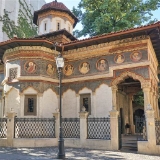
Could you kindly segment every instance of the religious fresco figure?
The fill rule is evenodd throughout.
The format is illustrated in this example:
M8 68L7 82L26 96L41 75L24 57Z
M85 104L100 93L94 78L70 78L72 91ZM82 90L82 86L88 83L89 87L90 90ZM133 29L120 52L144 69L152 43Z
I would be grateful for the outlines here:
M52 64L48 64L46 70L47 74L50 76L52 76L54 72L54 68L53 68Z
M102 60L98 60L97 65L98 66L96 66L99 71L105 71L107 68L107 61L104 59L100 59Z
M124 56L121 54L117 55L116 54L114 61L115 59L115 62L119 64L124 62Z
M64 67L64 71L63 71L66 76L68 76L72 75L73 71L73 66L69 64Z
M88 72L90 68L89 64L87 62L83 62L79 67L79 71L83 74L89 73Z
M142 56L141 52L136 51L138 52L133 52L130 57L132 61L139 61L142 57Z
M25 66L25 70L29 73L34 73L36 70L36 64L32 61L30 61L26 63Z

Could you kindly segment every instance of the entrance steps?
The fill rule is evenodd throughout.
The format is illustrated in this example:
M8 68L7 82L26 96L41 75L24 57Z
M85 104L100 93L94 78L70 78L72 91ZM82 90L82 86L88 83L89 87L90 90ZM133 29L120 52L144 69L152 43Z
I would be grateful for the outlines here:
M132 152L136 152L137 150L137 136L136 135L132 135L128 134L129 135L122 135L122 140L121 138L122 142L121 141L122 145L122 148L119 150L123 151Z

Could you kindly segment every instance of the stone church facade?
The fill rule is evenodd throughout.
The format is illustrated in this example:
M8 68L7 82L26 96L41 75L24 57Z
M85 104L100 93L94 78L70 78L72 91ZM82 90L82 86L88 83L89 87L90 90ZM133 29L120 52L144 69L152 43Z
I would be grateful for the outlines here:
M74 118L79 117L79 112L84 109L89 113L89 117L109 117L111 110L118 111L119 115L122 119L122 129L125 133L125 123L131 126L131 133L135 133L134 117L137 110L142 110L140 117L144 115L147 108L150 105L154 111L155 118L159 118L158 93L158 85L159 81L158 74L158 70L160 47L160 22L145 26L112 33L97 36L82 40L78 40L72 35L72 31L78 20L65 5L54 0L53 2L46 4L39 10L34 13L34 23L38 25L39 29L39 35L34 38L16 38L0 43L0 55L3 61L0 67L1 91L0 116L3 117L9 112L13 111L17 113L17 117L28 117L49 118L53 116L52 113L58 111L58 103L59 95L57 86L59 85L55 59L60 51L65 60L65 65L63 69L62 90L62 116L65 118ZM142 90L144 94L144 106L137 106L132 103L134 94ZM55 49L55 42L59 42Z

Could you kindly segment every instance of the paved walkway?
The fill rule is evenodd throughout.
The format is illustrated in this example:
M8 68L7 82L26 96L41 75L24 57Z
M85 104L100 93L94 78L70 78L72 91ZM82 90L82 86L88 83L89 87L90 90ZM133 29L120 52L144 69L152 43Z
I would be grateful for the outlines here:
M117 152L109 151L97 150L81 149L65 148L66 156L67 160L160 160L160 156L159 156L144 155L135 153ZM0 147L0 160L50 160L57 159L55 158L56 156L58 151L57 147L37 148L6 148Z

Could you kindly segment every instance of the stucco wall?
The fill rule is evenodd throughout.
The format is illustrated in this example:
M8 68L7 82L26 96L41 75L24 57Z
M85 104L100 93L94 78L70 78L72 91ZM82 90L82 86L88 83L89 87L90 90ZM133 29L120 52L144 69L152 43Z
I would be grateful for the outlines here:
M95 115L97 117L108 117L109 113L112 109L112 92L111 88L104 84L103 84L96 90L95 97L95 106L96 110Z
M7 113L13 111L17 113L17 116L20 116L20 102L19 91L17 89L13 88L8 92L8 94L6 96L5 103L5 107L6 105L5 110L5 115L7 115Z
M74 91L70 90L66 91L63 95L63 102L62 113L62 117L67 118L74 118L78 117L78 114L79 110L77 108L77 102L76 93Z
M60 25L60 29L65 29L71 33L72 33L73 27L69 21L67 20L65 20L59 17L54 17L53 19L51 15L50 15L44 18L39 21L40 22L39 25L39 35L55 31L57 31L57 24L59 21ZM68 26L70 26L70 31L68 30ZM45 27L45 22L46 24L46 30L44 29Z
M56 94L50 89L49 89L43 93L43 98L41 107L40 111L41 115L41 117L46 118L52 118L53 116L53 114L58 107L58 98Z

